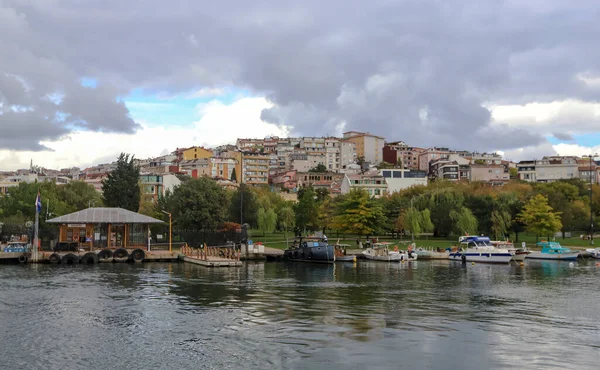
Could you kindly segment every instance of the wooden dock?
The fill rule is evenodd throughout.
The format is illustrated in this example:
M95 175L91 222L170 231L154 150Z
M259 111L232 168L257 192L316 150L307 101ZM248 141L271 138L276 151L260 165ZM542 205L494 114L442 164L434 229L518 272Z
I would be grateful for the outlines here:
M206 259L188 256L182 255L180 259L186 262L191 263L207 267L238 267L242 265L242 261L223 258L215 257L207 257Z

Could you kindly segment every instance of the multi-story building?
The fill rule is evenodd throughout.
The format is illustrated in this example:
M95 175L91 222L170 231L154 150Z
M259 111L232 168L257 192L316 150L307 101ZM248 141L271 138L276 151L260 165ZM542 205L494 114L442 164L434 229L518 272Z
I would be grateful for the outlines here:
M522 161L518 162L516 166L517 168L519 179L524 181L531 182L537 182L536 173L536 160L528 160L526 161Z
M598 183L598 174L600 169L596 162L588 158L578 159L578 166L579 178L583 180L584 182L589 183Z
M220 158L224 158L233 159L235 163L234 167L236 176L235 177L236 181L239 185L242 179L242 169L241 165L242 161L242 152L228 148L229 149L219 152L219 156ZM229 178L231 179L232 174Z
M440 148L434 147L426 149L419 153L418 158L418 166L419 170L424 171L429 171L430 165L431 162L440 159L447 159L451 152L450 152L448 148Z
M529 182L551 182L564 179L580 178L579 169L579 164L576 157L567 156L563 157L559 156L542 157L542 160L524 161L517 163L517 168L520 179Z
M378 164L383 160L382 155L384 143L384 138L373 134L354 131L350 131L343 134L343 138L345 141L354 143L357 157L362 157L367 162L374 164Z
M187 160L182 161L179 166L180 170L188 174L193 178L198 178L203 176L207 176L216 179L221 179L230 180L237 164L234 159L228 158L210 157L212 158L206 158Z
M298 188L297 179L297 171L293 170L288 171L286 170L282 170L270 178L272 185L281 187L281 188L289 190L294 190Z
M240 138L236 140L236 148L241 151L245 151L262 152L264 151L265 139L260 139L250 138L244 139Z
M183 152L182 159L185 160L200 159L205 158L209 158L214 156L214 154L212 150L204 148L205 147L191 147L193 148L184 149Z
M510 174L508 168L500 164L470 164L470 181L474 181L490 183L495 185L499 185L508 182L510 179Z
M501 165L503 161L502 156L496 153L481 153L475 152L470 155L472 163L478 164Z
M260 153L244 152L242 155L242 175L243 183L250 185L268 185L269 165L272 156L266 154Z
M321 188L329 190L331 194L337 194L341 186L342 181L345 175L341 173L335 172L323 172L319 173L315 172L297 172L297 175L296 175L298 187L311 186L316 189Z
M177 176L173 174L140 174L140 180L142 184L144 194L152 198L155 203L160 199L164 197L167 191L173 192L175 187L181 184L181 182Z
M429 177L432 179L440 179L450 181L459 181L460 178L459 173L459 164L457 161L444 158L437 158L439 159L432 160L429 165Z
M402 168L417 170L419 169L419 156L424 150L423 148L413 147L409 146L402 141L398 141L385 144L382 151L383 155L383 161L393 164L400 164Z
M424 171L401 169L384 169L379 171L379 173L384 179L387 185L387 189L389 193L392 193L415 186L421 185L426 186L428 182L427 173Z
M352 189L358 188L359 189L365 189L369 194L371 196L378 198L382 196L387 192L388 186L383 176L377 173L366 173L364 174L345 174L340 187L341 194L346 194Z
M301 151L298 151L291 156L292 160L292 169L301 172L307 172L312 169L316 168L318 165L322 165L326 166L325 161L326 161L326 157L325 153L319 153L313 152L311 153L301 154Z

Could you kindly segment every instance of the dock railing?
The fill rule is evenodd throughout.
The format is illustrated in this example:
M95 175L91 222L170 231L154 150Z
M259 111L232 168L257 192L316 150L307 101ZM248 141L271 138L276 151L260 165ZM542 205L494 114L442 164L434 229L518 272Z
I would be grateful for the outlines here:
M182 254L186 256L195 258L207 261L210 259L240 260L240 251L237 247L229 245L223 246L203 246L199 248L192 248L186 244L180 248Z

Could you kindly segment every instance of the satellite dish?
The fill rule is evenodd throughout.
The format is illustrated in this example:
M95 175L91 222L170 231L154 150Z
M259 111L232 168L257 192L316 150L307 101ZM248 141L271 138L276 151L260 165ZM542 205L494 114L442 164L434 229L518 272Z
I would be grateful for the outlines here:
M30 227L33 226L33 222L31 221L27 221L25 224L26 227Z

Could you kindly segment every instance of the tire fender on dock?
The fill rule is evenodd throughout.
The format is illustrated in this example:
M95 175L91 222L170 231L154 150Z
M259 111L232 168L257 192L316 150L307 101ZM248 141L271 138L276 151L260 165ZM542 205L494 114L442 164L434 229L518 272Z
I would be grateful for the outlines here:
M104 249L100 251L97 256L100 262L112 262L113 258L113 254L112 250L108 249Z
M48 258L49 263L52 264L56 264L60 263L61 259L60 255L57 253L52 253Z
M99 262L97 254L93 252L88 252L81 257L80 262L84 264L95 264Z
M67 265L80 263L79 262L79 258L76 254L70 253L68 253L61 258L61 264Z
M28 258L27 255L23 254L24 255L20 255L18 258L19 263L23 264L28 262Z
M134 262L141 262L144 260L145 256L145 251L141 249L135 249L131 254L131 256Z
M119 248L114 251L113 256L114 261L120 262L124 262L128 260L129 258L129 252L124 248Z

